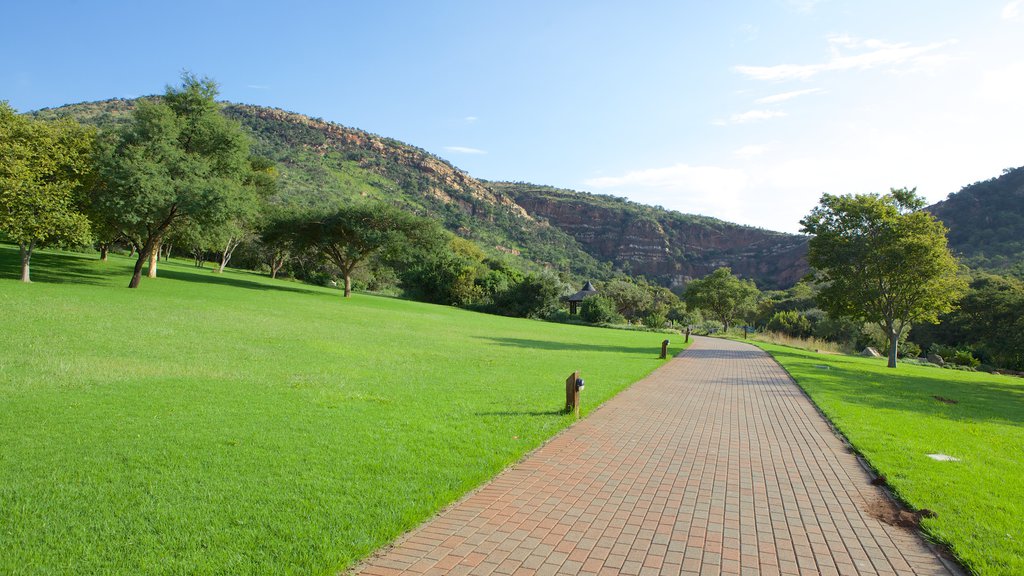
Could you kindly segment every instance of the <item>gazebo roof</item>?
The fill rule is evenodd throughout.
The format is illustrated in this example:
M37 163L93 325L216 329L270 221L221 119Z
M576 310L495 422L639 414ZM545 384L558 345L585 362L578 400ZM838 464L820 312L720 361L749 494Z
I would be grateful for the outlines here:
M582 290L569 297L567 301L574 302L580 302L587 297L596 294L597 290L595 289L590 281L587 281Z

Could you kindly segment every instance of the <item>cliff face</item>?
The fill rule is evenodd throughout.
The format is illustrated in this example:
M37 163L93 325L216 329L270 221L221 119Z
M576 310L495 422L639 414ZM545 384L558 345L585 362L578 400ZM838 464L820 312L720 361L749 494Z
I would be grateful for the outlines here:
M598 260L610 261L620 268L670 286L679 286L694 278L699 278L722 266L730 267L738 276L754 279L761 288L779 288L791 286L807 273L806 257L806 239L801 236L785 234L732 224L705 217L686 215L641 205L615 198L521 184L489 183L490 188L505 192L536 218L545 220L570 235Z

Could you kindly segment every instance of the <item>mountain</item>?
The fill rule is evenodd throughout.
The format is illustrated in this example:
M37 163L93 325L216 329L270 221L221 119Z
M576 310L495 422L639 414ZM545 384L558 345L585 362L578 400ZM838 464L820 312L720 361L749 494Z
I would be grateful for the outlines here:
M1020 267L1024 259L1024 166L1012 169L1006 169L1001 176L966 186L958 192L950 194L947 199L928 207L928 211L944 222L949 229L948 237L951 249L969 266L997 271L1004 271L1014 267Z
M617 268L672 286L685 284L689 279L699 278L722 266L728 266L739 276L755 279L761 289L791 287L808 272L805 259L807 247L806 237L739 225L704 216L690 215L632 202L625 199L530 184L493 182L487 184L491 190L508 195L534 217L543 219L572 236L590 254L599 260L612 262Z
M357 198L387 200L418 214L437 218L451 231L473 241L492 254L520 259L527 268L548 267L582 278L608 279L617 269L673 287L723 266L730 266L739 275L754 279L761 288L789 287L806 273L806 238L738 225L703 216L687 215L611 197L520 183L481 181L425 150L385 137L279 109L224 102L223 113L239 122L254 139L253 152L277 162L280 173L280 192L275 201L313 208L326 207ZM108 127L126 121L137 100L111 99L35 111L40 118L71 116L86 124Z

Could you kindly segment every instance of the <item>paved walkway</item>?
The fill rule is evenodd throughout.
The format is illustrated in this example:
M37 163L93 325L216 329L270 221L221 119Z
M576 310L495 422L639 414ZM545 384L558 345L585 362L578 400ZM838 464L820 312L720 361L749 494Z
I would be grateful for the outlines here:
M700 337L687 351L612 400L471 495L412 532L359 567L362 574L950 574L917 534L875 519L889 504L855 459L789 377L768 355L746 344Z

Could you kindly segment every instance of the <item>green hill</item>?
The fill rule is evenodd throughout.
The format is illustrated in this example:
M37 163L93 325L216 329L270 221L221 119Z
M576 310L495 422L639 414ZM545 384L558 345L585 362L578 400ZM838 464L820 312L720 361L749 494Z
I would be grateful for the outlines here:
M1019 270L1024 262L1024 167L1005 170L1001 176L966 186L956 193L951 193L947 199L927 208L950 228L948 236L951 249L971 267L1002 271L1015 268Z
M277 162L281 173L279 202L311 207L326 206L355 197L385 199L418 214L437 218L451 231L480 245L487 253L512 255L528 268L551 268L581 277L608 278L617 270L643 275L666 286L680 285L688 278L701 276L719 266L730 266L741 275L755 279L761 287L789 287L806 272L803 238L637 204L620 199L534 185L480 181L424 150L385 137L279 109L226 103L223 113L236 120L253 136L255 152ZM135 101L114 99L41 110L33 113L44 118L71 116L92 125L109 126L125 120Z

